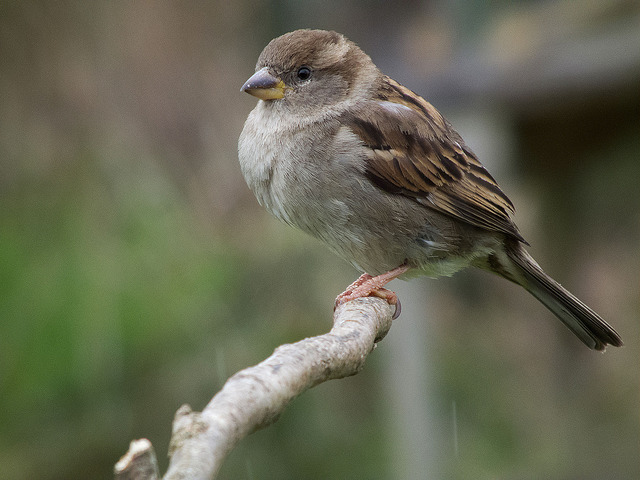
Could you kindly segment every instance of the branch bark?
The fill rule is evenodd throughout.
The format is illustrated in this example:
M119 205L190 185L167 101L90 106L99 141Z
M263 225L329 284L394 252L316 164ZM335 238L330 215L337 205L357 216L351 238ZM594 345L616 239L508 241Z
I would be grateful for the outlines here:
M146 439L139 439L131 442L128 452L117 462L114 468L114 475L116 480L155 480L159 479L159 472L155 452L150 441Z
M365 359L390 329L393 310L383 299L368 297L354 300L338 307L334 315L334 325L329 333L278 347L271 356L259 364L241 371L232 376L201 412L194 412L187 404L179 408L174 419L170 451L171 462L164 479L211 479L215 477L225 457L242 438L275 422L288 404L297 396L321 382L357 374L363 367ZM143 461L155 455L138 455L131 458ZM140 472L153 471L133 464ZM142 475L130 478L145 479L152 478Z

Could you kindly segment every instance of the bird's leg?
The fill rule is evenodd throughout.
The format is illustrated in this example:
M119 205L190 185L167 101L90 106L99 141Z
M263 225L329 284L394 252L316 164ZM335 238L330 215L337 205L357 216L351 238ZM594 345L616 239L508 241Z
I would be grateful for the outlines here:
M336 298L335 305L336 307L347 302L361 297L374 296L384 299L391 305L396 305L396 311L393 317L394 319L398 317L400 313L400 304L397 295L393 292L387 289L383 288L387 283L408 271L410 267L404 264L396 268L374 277L366 273L362 275L343 292Z
M353 290L360 286L364 283L372 279L373 277L367 273L363 273L358 279L348 286L345 290L340 296L351 293Z

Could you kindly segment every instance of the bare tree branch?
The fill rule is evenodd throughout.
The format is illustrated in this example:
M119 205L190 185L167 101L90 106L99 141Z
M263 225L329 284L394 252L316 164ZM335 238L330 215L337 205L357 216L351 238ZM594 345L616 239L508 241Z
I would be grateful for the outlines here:
M153 447L150 441L146 439L139 439L131 442L128 452L118 461L114 468L114 478L117 480L155 480L160 479L157 461Z
M211 479L215 477L225 457L242 438L275 422L290 401L303 392L322 382L356 374L362 369L367 356L375 348L375 343L384 337L390 328L393 309L384 300L369 297L354 300L337 308L334 317L334 326L329 333L278 347L271 356L259 364L241 371L232 376L201 413L192 411L188 405L183 405L177 412L174 420L170 450L171 462L164 479ZM152 477L138 476L147 479Z

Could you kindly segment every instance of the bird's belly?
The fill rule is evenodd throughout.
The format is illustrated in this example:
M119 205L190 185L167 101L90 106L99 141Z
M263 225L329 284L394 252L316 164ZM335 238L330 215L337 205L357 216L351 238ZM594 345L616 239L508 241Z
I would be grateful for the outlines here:
M383 273L406 263L414 268L406 276L423 275L432 277L449 276L468 265L471 258L455 248L456 242L451 236L450 220L438 217L435 222L425 207L401 197L376 194L371 196L360 184L334 190L331 185L317 186L325 191L319 196L311 192L282 195L283 188L272 188L268 208L276 216L288 223L297 227L322 241L332 250L359 270L374 275Z

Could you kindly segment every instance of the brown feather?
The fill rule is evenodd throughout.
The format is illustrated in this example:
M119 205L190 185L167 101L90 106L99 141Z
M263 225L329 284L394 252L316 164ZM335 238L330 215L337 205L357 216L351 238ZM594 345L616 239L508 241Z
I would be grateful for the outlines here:
M365 172L369 179L382 189L394 194L401 194L414 199L420 203L475 226L488 230L502 232L526 244L510 216L514 211L513 204L447 121L434 107L422 98L388 77L383 76L376 101L369 103L360 109L343 114L342 119L369 149Z

